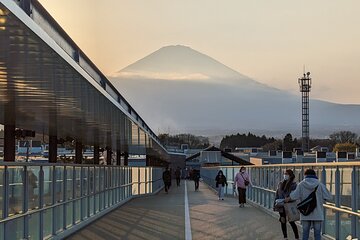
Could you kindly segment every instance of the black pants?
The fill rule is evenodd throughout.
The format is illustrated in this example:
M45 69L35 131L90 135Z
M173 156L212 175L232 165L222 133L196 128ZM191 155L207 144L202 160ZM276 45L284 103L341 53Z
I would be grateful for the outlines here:
M282 211L284 212L280 212L280 217L279 221L281 222L281 227L283 234L284 238L287 238L287 228L286 217L285 210ZM295 223L296 222L289 222L292 228L296 239L299 239L299 236L297 227Z
M195 180L194 179L195 185L195 190L198 190L199 186L199 179Z
M177 186L180 186L180 177L177 177L176 180Z
M239 199L239 204L247 203L246 202L246 189L238 187Z
M169 192L168 191L171 185L171 182L164 182L165 188L165 192Z

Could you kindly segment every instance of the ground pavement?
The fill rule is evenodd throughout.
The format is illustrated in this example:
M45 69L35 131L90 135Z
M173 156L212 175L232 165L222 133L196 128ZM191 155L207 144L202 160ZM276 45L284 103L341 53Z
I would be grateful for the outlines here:
M185 218L185 181L181 181L181 187L177 187L174 181L168 195L163 191L154 196L138 198L134 199L98 220L70 237L69 240L93 240L97 239L102 240L120 239L143 240L170 240L183 239L190 240L189 235L193 240L218 239L240 240L267 239L283 239L279 221L271 216L256 208L248 205L244 208L239 208L236 199L232 198L227 198L223 201L219 201L216 195L207 185L200 183L200 189L196 193L194 190L194 185L192 181L187 181L187 190L190 218ZM289 225L288 230L289 239L295 239ZM187 221L190 221L191 229L185 227Z

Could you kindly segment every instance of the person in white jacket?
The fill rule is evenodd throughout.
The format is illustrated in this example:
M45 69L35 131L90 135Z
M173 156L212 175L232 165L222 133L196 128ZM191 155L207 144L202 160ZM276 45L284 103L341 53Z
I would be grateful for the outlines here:
M323 205L324 201L331 200L332 196L328 190L326 189L325 185L321 183L318 179L314 170L312 169L307 169L304 174L305 176L304 180L300 182L295 190L291 192L289 197L285 199L285 202L293 200L299 200L301 201L307 198L315 189L317 187L316 193L316 197L317 203L315 208L310 214L306 216L302 214L300 216L301 223L303 228L303 240L309 240L309 234L311 226L314 228L314 240L321 240L321 227L324 220L324 209Z

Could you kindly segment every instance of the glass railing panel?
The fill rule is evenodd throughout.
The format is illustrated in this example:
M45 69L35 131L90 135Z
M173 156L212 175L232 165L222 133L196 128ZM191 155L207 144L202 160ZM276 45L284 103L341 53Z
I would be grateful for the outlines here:
M340 205L343 206L351 208L352 194L352 168L348 167L344 167L340 168Z
M72 226L73 222L73 202L70 202L66 204L66 226L68 227Z
M23 184L24 168L22 167L8 167L9 187L8 185L9 208L8 206L9 216L10 216L22 213L23 211L24 193ZM17 224L16 220L13 224Z
M86 219L88 216L88 208L89 210L88 201L89 200L88 197L83 197L81 200L81 212L82 216L81 214L81 219Z
M89 199L90 200L89 203L90 201L89 205L90 203L89 208L89 213L91 217L94 213L94 208L95 210L94 205L94 196L90 196Z
M54 167L50 166L43 166L43 174L44 178L43 191L43 198L44 206L48 206L52 205L53 197L53 177L53 173Z
M63 197L64 195L64 167L60 166L59 167L55 167L55 174L56 178L55 187L55 202L59 203L64 201Z
M34 210L39 208L39 203L40 199L39 192L40 188L39 187L39 181L40 167L36 167L32 166L31 167L27 167L27 173L28 191L27 196L28 210Z
M63 212L64 207L65 206L61 205L54 208L54 218L53 218L55 229L53 230L57 233L62 231L63 229L63 217L64 219Z
M5 226L7 235L5 238L6 239L23 239L24 237L24 218L22 217L12 220L8 221Z
M81 182L81 169L83 168L79 167L75 167L75 187L74 185L75 189L74 190L75 194L75 198L79 198L81 195L81 187L82 189Z
M66 169L66 200L70 200L73 199L73 167L69 166L67 166Z
M82 171L82 184L81 186L82 196L85 196L89 194L89 168L87 167L83 167L81 171Z
M74 205L75 209L74 210L75 212L75 223L76 223L80 222L81 212L81 200L75 200L75 205L74 203L75 207Z
M350 214L344 213L340 213L340 227L339 232L340 230L340 238L338 239L354 239L352 238L351 238L351 216L348 215ZM347 237L349 237L350 235L350 238Z
M325 213L325 227L324 231L327 235L334 236L335 236L336 222L335 219L336 218L335 213L333 210L329 209L324 209Z
M140 168L140 190L139 194L145 194L145 168Z
M29 221L29 239L38 239L41 237L39 236L40 230L40 213L37 212L32 214L28 217Z
M328 202L335 203L335 184L336 172L336 168L332 167L326 167L326 187L332 195L333 196L332 199Z
M89 169L89 194L93 194L95 190L95 168L91 167Z
M157 179L153 179L153 168L151 167L149 168L147 168L147 177L146 181L148 182L147 185L147 193L151 193L152 192L154 188L153 187L153 183L156 184L156 182L152 182L156 180Z
M43 217L43 234L44 238L48 238L52 235L53 221L53 215L52 208L42 211Z
M139 175L138 171L138 167L133 167L132 169L131 167L132 179L132 184L133 182L132 189L132 195L138 195L139 193L138 177Z

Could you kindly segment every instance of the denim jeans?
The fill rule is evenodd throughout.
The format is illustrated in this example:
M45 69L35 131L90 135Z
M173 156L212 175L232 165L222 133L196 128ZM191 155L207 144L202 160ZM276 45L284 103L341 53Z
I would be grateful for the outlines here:
M303 240L307 240L309 239L309 235L311 227L311 225L314 229L314 239L317 240L321 240L321 233L322 221L310 221L305 220L301 221L303 229Z
M218 197L222 199L223 197L224 199L224 187L220 184L219 183L218 190Z

